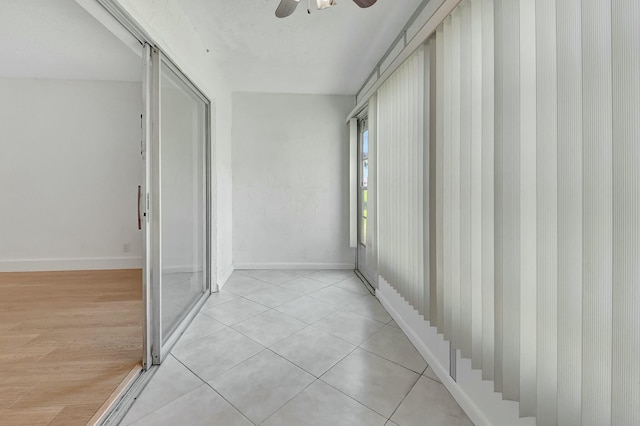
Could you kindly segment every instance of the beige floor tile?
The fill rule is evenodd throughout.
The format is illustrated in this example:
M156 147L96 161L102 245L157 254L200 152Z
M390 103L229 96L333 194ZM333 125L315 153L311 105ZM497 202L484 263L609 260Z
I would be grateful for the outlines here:
M421 377L409 394L393 415L391 419L400 426L474 426L457 403L451 396L443 385L435 382L424 377Z

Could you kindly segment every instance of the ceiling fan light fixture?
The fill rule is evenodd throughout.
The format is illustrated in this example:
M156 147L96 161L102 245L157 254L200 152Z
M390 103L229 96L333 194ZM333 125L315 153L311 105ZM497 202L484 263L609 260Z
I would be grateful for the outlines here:
M317 4L317 8L318 10L322 10L328 8L337 4L336 0L316 0Z
M301 0L280 0L280 1L275 13L276 17L283 18L290 16L295 10L300 1ZM317 8L318 10L322 10L338 4L336 0L316 0ZM378 1L376 0L353 0L359 7L364 8L370 7ZM311 14L311 0L308 0L308 4L307 13Z

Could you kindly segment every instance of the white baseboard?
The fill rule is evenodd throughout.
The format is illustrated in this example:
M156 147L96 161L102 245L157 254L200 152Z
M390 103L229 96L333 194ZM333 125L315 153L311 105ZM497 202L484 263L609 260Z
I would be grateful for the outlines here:
M240 263L234 265L236 270L254 270L258 269L263 270L274 270L281 269L285 270L308 269L327 270L331 269L348 270L352 270L356 267L354 263Z
M234 265L231 265L225 273L217 279L217 289L218 291L222 289L231 276L234 271L235 270ZM216 288L212 290L216 291Z
M30 259L0 260L0 272L24 272L47 271L89 270L129 269L138 269L142 268L142 258L103 258L51 259Z
M379 287L376 292L378 299L414 345L444 385L476 426L535 426L535 417L520 418L518 406L516 402L502 400L502 394L493 391L493 381L482 380L480 370L472 370L470 360L462 359L458 350L456 367L457 381L453 380L449 374L449 342L444 340L443 336L410 306L383 278L379 276Z

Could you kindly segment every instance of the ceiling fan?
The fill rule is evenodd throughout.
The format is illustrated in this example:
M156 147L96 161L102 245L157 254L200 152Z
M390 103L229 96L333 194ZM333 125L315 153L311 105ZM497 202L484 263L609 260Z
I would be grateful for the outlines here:
M278 18L284 18L290 16L295 10L300 0L281 0L277 8L275 13ZM316 0L317 8L319 10L325 9L329 7L333 6L337 4L336 0ZM359 7L363 8L367 8L375 4L377 0L353 0Z

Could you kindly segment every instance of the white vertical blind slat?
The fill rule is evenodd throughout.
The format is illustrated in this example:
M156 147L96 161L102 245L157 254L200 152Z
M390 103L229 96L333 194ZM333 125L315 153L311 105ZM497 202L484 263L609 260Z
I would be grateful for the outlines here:
M396 259L395 273L396 275L395 280L402 289L402 293L406 299L409 292L405 276L406 268L403 264L407 261L406 250L405 229L408 207L405 203L405 192L407 188L406 174L407 170L406 164L401 168L402 159L406 157L406 145L407 131L405 123L408 107L407 109L406 100L407 93L401 89L401 75L397 75L399 77L395 79L396 109L398 113L394 131L395 137L394 144L395 150L395 161L393 166L397 176L396 183L396 205L394 218L396 219L397 227L397 231L395 235Z
M436 178L435 182L436 188L436 204L435 208L436 216L436 272L437 314L435 318L437 329L439 333L444 333L444 287L445 261L444 226L444 208L446 195L444 193L444 166L445 162L444 149L444 116L445 112L444 103L444 45L444 26L440 25L436 32L436 99L435 103L436 109L435 116L436 114Z
M400 177L397 172L396 165L399 148L392 146L398 142L399 136L396 129L398 121L401 119L401 112L397 108L393 108L394 102L393 96L395 92L397 77L389 80L388 94L383 99L383 92L382 90L379 99L380 100L389 98L390 109L393 115L393 122L384 124L389 125L387 139L389 146L389 151L390 161L388 173L392 188L388 198L390 201L391 211L389 217L389 222L391 226L390 239L390 269L388 281L395 283L396 289L402 294L404 294L404 289L401 282L398 279L398 258L399 254L398 250L399 220L392 220L398 217L399 187L399 183Z
M460 329L461 336L460 347L462 355L466 358L471 358L472 352L472 304L471 273L471 76L471 12L469 2L464 0L459 7L461 32L460 39L460 176L460 316Z
M379 248L379 262L384 262L386 275L382 276L388 281L391 281L393 268L392 262L394 245L392 237L393 233L392 224L390 220L394 208L391 197L393 193L394 182L383 176L390 176L390 171L393 159L393 153L388 145L380 142L389 139L392 130L387 123L383 124L384 120L395 120L395 113L387 103L382 104L381 99L384 95L381 89L378 94L379 121L378 125L379 131L378 145L381 150L384 146L384 152L386 160L384 170L381 169L380 182L385 182L385 189L384 193L380 193L380 198L379 203L385 206L384 216L385 224L384 229L384 233L386 241L384 253L383 252L382 243ZM379 163L383 163L382 154L379 159ZM383 218L381 213L380 220Z
M609 424L611 420L611 383L612 277L612 238L613 226L612 207L612 101L611 48L611 3L598 0L582 0L582 7L583 144L583 159L584 163L583 184L584 222L582 271L583 279L582 406L582 426Z
M536 106L536 51L535 2L528 0L520 0L520 113L520 289L520 328L519 332L520 358L520 415L524 417L535 416L537 404L536 371L536 343L537 249L537 220L536 215L537 191Z
M389 179L392 175L390 171L394 169L395 153L390 143L387 143L387 154L389 158L387 169L387 178L389 185L388 191L385 198L390 201L382 201L388 204L387 218L388 234L387 233L388 243L388 262L387 281L391 282L395 282L395 273L396 267L395 263L396 253L395 235L397 234L392 218L395 216L396 202L395 198L396 192L396 179ZM386 127L385 139L379 138L379 145L384 140L389 140L392 136L394 131L392 123L383 123L381 119L378 127ZM397 119L398 115L397 111L393 110L392 105L388 105L384 103L390 114L394 123ZM379 93L379 103L381 106L383 97L387 96L382 89ZM390 81L389 84L392 85L394 81Z
M519 13L519 4L516 0L502 1L502 52L503 56L502 69L503 88L502 95L503 108L502 113L502 144L503 200L502 211L503 229L502 242L503 250L502 257L503 291L502 306L503 322L502 326L503 332L503 399L518 401L520 388L520 224L520 88L519 43L520 36Z
M557 25L558 90L558 270L558 424L570 426L581 424L582 295L582 177L582 111L581 0L564 0L557 2L557 19L562 25Z
M398 77L397 82L396 92L400 94L398 101L400 106L401 116L397 123L398 137L395 144L399 148L396 158L395 168L400 172L400 176L398 188L398 196L397 215L399 228L397 246L399 250L397 271L399 284L403 286L403 293L411 305L412 297L412 290L408 285L408 279L407 275L411 272L407 264L409 259L407 251L408 246L413 243L408 237L407 227L408 219L412 213L408 203L410 200L408 193L410 186L408 175L410 168L410 160L403 164L403 159L409 159L408 149L409 145L408 143L410 130L407 124L409 106L408 101L409 94L407 90L402 90L401 81ZM409 64L405 64L405 69L408 65Z
M416 191L414 196L418 203L415 215L415 222L418 229L416 243L418 250L413 252L415 261L414 271L415 281L412 286L417 289L416 304L421 307L421 312L427 319L429 315L429 275L425 273L425 263L428 263L429 253L425 239L429 237L428 220L429 205L428 200L428 139L425 122L428 126L428 105L424 98L429 95L428 82L424 75L428 76L428 71L426 67L428 59L428 50L424 48L418 50L417 55L414 60L416 64L413 78L416 82L416 88L414 104L418 113L415 125L417 135L413 143L416 150L414 177L417 183Z
M406 168L400 168L399 165L404 154L406 130L402 123L404 122L406 114L406 105L404 100L406 93L400 91L400 74L394 80L394 87L392 91L392 95L396 106L395 110L397 115L394 121L393 130L394 139L392 147L394 154L393 172L395 173L395 210L393 218L396 225L396 231L394 235L394 245L395 249L394 264L394 283L399 286L402 295L406 298L407 293L406 283L404 279L404 273L403 262L407 259L404 255L405 244L401 243L403 236L403 227L406 220L402 219L406 211L406 206L402 205L406 188L406 183L404 175Z
M536 0L536 39L537 141L537 198L536 202L537 220L537 298L536 377L537 419L540 425L557 425L557 382L558 310L557 287L558 272L557 263L558 213L557 177L558 173L557 156L558 149L557 114L556 16L556 15L556 0Z
M421 261L423 252L422 237L424 231L422 225L422 195L421 191L423 179L422 169L420 166L422 162L422 152L421 147L424 142L423 133L423 123L425 119L422 102L424 94L423 83L423 71L424 51L420 48L411 59L413 71L412 86L409 92L411 96L411 110L418 114L409 113L417 121L411 125L412 131L410 160L411 158L412 168L409 179L412 183L410 196L413 204L411 225L409 229L414 247L420 247L420 251L413 251L409 253L412 263L411 267L412 277L411 286L414 290L414 305L420 313L424 315L423 298L424 283L421 275L422 265Z
M451 232L450 236L451 242L451 311L452 335L451 342L454 349L461 349L461 306L460 277L460 244L461 240L460 231L460 167L461 103L461 21L461 13L459 8L452 13L451 34L452 38L451 49L451 98L452 102L451 109L451 166L450 170L451 178Z
M443 36L444 45L443 50L444 85L443 98L443 212L443 252L444 266L443 289L443 328L445 339L451 341L453 334L452 311L452 197L452 179L451 175L452 161L452 85L452 20L451 16L444 21Z
M494 33L495 41L494 59L495 63L494 110L494 309L494 389L497 393L503 390L503 287L504 283L503 264L503 163L503 88L504 84L503 77L503 43L502 16L503 0L494 0Z
M494 380L494 361L495 335L494 252L495 248L494 239L494 133L495 126L494 119L494 93L495 89L494 80L494 15L493 0L482 0L482 132L482 297L482 379L487 380Z
M413 78L410 78L407 94L407 116L411 118L408 124L407 147L406 157L410 166L406 169L407 189L406 193L409 217L409 220L405 221L405 235L412 248L417 247L417 234L421 232L421 228L417 226L416 219L417 214L423 212L416 212L418 205L418 199L415 197L417 185L421 178L416 175L416 145L414 141L417 136L416 125L417 113L415 116L413 111L417 111L415 108L415 98L420 89ZM410 249L405 252L407 260L406 268L407 272L407 285L410 289L411 297L411 304L416 310L421 311L421 307L418 303L418 292L423 283L416 282L416 252ZM410 75L414 76L416 73L415 55L408 60L410 69ZM419 115L420 123L422 123L423 117Z
M431 320L431 306L432 282L435 286L435 279L432 279L431 266L433 262L434 245L433 232L434 216L431 207L433 203L432 197L433 193L431 184L432 176L432 158L433 139L430 125L433 121L431 104L432 100L431 57L433 37L424 45L423 64L423 79L424 95L422 100L423 104L423 115L424 119L422 129L424 142L421 146L422 170L422 183L419 196L422 197L422 208L424 213L422 218L418 218L422 223L423 231L421 241L424 255L421 264L424 287L422 297L423 315L426 320Z
M415 167L413 179L418 183L414 195L417 202L415 217L415 221L418 231L415 243L417 249L414 253L415 264L414 269L415 282L413 284L417 291L416 298L416 304L420 306L423 314L428 318L429 307L427 302L429 292L428 277L425 273L425 263L428 263L428 245L425 245L425 240L428 236L428 228L425 224L428 217L428 193L425 189L428 184L428 134L425 130L425 122L428 122L428 108L424 98L429 94L427 82L425 78L428 51L423 48L417 51L414 58L415 66L413 77L416 87L414 102L415 108L418 112L415 124L416 136L413 145L416 152L415 159Z
M389 188L389 180L380 177L389 176L387 171L389 158L387 144L381 144L377 142L377 160L378 180L377 184L378 204L378 232L377 236L378 266L379 275L386 279L389 277L388 266L389 255L388 250L390 243L387 236L389 231L388 220L388 215L389 203L379 201L387 199ZM386 134L387 130L387 126L381 126L380 122L386 120L389 115L387 104L383 105L376 101L378 116L377 137L377 141L387 138ZM379 91L376 98L380 97Z
M470 209L471 228L470 243L471 268L470 272L471 300L472 368L482 369L483 345L483 253L483 215L482 211L483 185L483 105L482 100L483 90L483 69L482 65L483 57L482 47L483 41L482 10L482 0L471 0L470 6L471 56L471 131L470 153L471 159L470 174L471 178Z
M393 138L391 147L393 155L392 173L395 175L394 182L394 211L392 219L396 229L393 236L394 240L394 253L393 282L400 288L400 292L405 298L407 293L402 274L403 250L403 246L400 242L402 238L402 229L403 221L401 218L404 212L401 206L402 192L405 188L404 184L403 173L404 169L398 167L403 151L404 128L401 124L405 115L404 106L402 102L402 95L399 91L400 81L399 75L394 79L391 94L395 106L394 110L396 114L392 129L392 134Z
M640 425L640 363L637 358L640 353L640 334L638 330L640 323L640 152L639 144L640 138L640 67L640 3L636 0L618 0L612 4L613 124L613 299L613 318L612 393L611 426Z
M416 196L418 184L422 179L416 175L416 162L417 148L415 143L412 143L418 135L414 122L418 115L414 115L414 111L419 112L416 108L415 99L419 89L416 81L412 79L409 82L408 100L407 105L408 109L407 114L411 117L412 121L409 125L410 133L407 139L410 142L407 144L408 152L408 156L410 167L407 169L408 191L407 195L409 199L410 211L409 209L410 219L406 222L407 230L407 235L410 243L413 247L417 246L417 238L421 230L417 222L417 211L419 200ZM415 252L409 251L406 256L409 261L408 268L409 275L408 277L412 295L412 305L421 313L422 307L418 303L418 290L422 287L422 283L416 282L416 274L417 262ZM411 68L411 74L413 75L417 72L414 56L408 60ZM425 118L420 115L421 120Z
M424 159L427 179L425 193L428 198L428 207L424 208L428 215L428 233L425 237L425 247L428 247L428 262L425 266L425 279L429 279L428 301L425 294L425 305L429 304L429 310L427 318L432 326L437 326L438 300L437 286L439 265L437 260L438 240L438 221L437 216L438 200L437 162L439 161L437 155L437 118L436 114L437 96L437 72L436 68L437 62L437 45L435 33L428 41L428 55L425 59L425 70L426 74L425 81L426 86L425 93L425 108L429 108L424 116L429 118L425 128L428 136L428 159Z
M405 194L409 208L407 211L407 220L404 221L405 237L409 243L406 247L415 247L416 243L416 237L419 229L415 227L415 210L417 201L414 196L417 183L417 179L413 179L415 170L415 146L412 142L416 136L416 130L414 124L417 115L414 109L415 105L414 100L416 88L416 83L413 79L409 79L406 102L407 116L410 120L407 124L406 149L405 158L408 164L405 164L406 188ZM410 303L414 308L420 312L420 307L416 305L416 295L417 285L414 285L415 273L415 261L414 254L410 251L405 251L406 262L405 266L406 274L406 280L409 292L410 299ZM406 61L411 75L415 74L415 66L414 55ZM410 229L414 229L413 233Z

